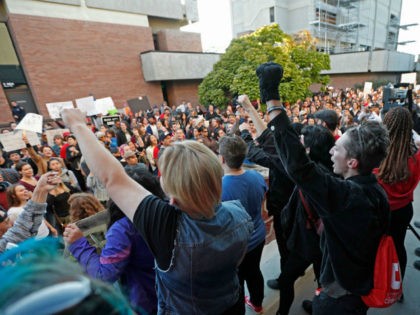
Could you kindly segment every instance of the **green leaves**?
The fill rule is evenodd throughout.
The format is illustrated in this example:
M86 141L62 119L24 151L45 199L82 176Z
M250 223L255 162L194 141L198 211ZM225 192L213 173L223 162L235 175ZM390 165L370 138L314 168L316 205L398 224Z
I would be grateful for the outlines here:
M282 32L276 23L263 27L252 33L233 40L223 56L214 66L212 70L204 79L199 88L200 102L204 105L214 104L220 107L225 107L230 103L233 96L239 94L247 94L253 100L259 98L258 80L255 74L256 68L262 63L272 61L281 64L284 69L284 76L280 85L280 93L283 101L294 102L311 94L309 88L312 83L319 83L325 86L329 81L329 77L320 75L321 70L330 69L329 55L316 52L315 39L306 31L302 32L293 37Z

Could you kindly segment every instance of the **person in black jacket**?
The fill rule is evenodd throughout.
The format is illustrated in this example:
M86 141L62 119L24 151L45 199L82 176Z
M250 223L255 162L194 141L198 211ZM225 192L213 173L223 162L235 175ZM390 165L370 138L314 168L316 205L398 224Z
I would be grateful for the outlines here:
M295 185L288 177L276 152L273 134L266 126L251 103L247 102L243 106L250 116L254 123L257 133L257 138L254 140L249 132L247 123L242 123L239 127L243 139L248 145L248 150L247 159L250 161L269 169L269 181L268 190L266 196L266 207L268 211L268 215L273 217L273 226L280 255L280 266L282 271L286 263L289 253L281 224L281 211L287 203L293 191ZM267 285L273 289L279 289L279 285L278 278L267 280Z
M366 314L368 308L360 297L369 293L373 286L373 278L375 258L381 236L385 233L389 220L389 206L386 195L371 170L378 165L386 155L389 141L386 129L377 122L369 122L348 130L336 143L330 152L334 173L343 177L343 179L328 174L310 160L298 136L292 128L285 111L280 102L279 85L283 72L282 66L274 63L266 63L257 68L257 74L259 78L261 101L266 104L271 122L267 125L274 134L277 152L289 176L311 204L315 205L314 209L322 220L324 226L321 238L322 261L320 279L322 289L319 295L315 296L313 304L313 314Z
M316 212L311 209L315 206L308 203L304 196L289 178L277 154L273 160L275 166L271 169L281 170L283 182L286 178L292 185L293 192L286 196L288 201L277 217L280 227L281 238L287 253L287 259L281 259L281 273L278 279L270 280L269 287L274 281L280 291L280 300L278 314L283 315L287 315L294 299L294 283L305 271L312 263L316 279L318 280L322 254L320 249L319 242L320 219ZM332 173L332 161L330 160L328 152L334 145L335 141L333 136L328 129L320 125L308 126L303 128L301 134L305 148L310 158L321 168L326 172ZM253 120L255 120L252 105L246 97L242 103L245 110L249 112ZM263 133L271 135L271 139L274 140L272 133L267 128ZM283 187L276 186L272 186L273 190L279 190ZM246 130L242 130L242 136L247 135ZM301 198L305 198L304 204ZM308 208L304 207L306 202ZM245 126L240 126L241 130ZM272 143L274 147L274 141Z

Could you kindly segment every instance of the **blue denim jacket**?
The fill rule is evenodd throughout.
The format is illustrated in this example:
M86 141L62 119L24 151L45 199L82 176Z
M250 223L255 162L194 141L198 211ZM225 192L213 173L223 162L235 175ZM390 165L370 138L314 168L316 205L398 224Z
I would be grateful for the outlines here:
M180 219L170 266L167 271L156 268L156 281L158 289L158 314L207 314L216 315L222 313L238 301L240 289L237 274L237 268L246 252L249 238L253 230L253 224L249 215L238 201L224 202L217 207L214 217L210 220L195 220L183 213Z

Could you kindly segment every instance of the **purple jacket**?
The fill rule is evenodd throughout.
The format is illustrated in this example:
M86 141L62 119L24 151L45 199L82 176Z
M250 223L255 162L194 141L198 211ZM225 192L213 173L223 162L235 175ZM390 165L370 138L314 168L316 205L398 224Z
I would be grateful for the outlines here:
M69 250L91 277L112 283L119 280L122 287L128 297L133 308L140 314L148 314L155 313L157 309L157 301L155 285L154 259L145 242L135 229L132 223L126 218L122 218L114 223L109 229L106 235L106 244L100 255L96 253L96 248L92 246L88 243L87 239L83 237L69 246Z

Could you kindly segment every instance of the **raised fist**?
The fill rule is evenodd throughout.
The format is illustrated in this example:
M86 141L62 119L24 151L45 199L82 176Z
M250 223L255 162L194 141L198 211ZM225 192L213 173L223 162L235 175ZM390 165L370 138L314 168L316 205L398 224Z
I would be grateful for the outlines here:
M270 100L280 100L279 89L279 85L281 80L283 76L283 70L282 66L276 63L272 62L268 62L260 65L257 69L256 73L259 79L260 97L263 104Z

